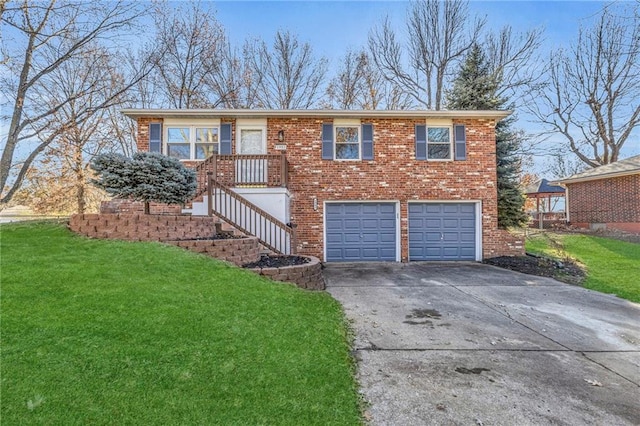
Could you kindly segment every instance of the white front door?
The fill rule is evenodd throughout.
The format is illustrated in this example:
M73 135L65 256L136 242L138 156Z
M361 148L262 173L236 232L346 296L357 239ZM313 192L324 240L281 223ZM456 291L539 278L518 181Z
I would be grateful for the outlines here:
M263 155L267 153L266 144L266 128L261 126L239 126L238 131L237 154L250 156L255 155ZM261 185L266 184L267 180L267 163L265 158L257 158L247 157L238 159L236 165L236 175L238 183Z

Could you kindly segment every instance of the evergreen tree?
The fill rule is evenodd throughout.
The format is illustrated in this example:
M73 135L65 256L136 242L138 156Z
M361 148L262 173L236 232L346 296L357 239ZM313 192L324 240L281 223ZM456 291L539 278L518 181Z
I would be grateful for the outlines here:
M521 136L512 126L516 118L512 116L497 122L496 127L496 141L498 208L498 223L500 227L505 228L515 226L521 226L529 219L524 211L525 198L520 189L518 178L521 167L521 162L517 154L521 144ZM497 94L501 83L497 74L490 69L483 51L478 44L474 44L466 58L458 76L454 80L452 90L447 93L447 105L448 109L465 110L492 110L504 108L508 100L500 98Z
M111 153L98 155L92 163L92 169L97 172L99 178L91 181L97 186L112 195L145 202L145 214L149 214L149 202L155 202L172 204L183 204L191 199L195 194L197 184L195 171L187 168L178 160L158 153L139 152L129 158L119 154Z

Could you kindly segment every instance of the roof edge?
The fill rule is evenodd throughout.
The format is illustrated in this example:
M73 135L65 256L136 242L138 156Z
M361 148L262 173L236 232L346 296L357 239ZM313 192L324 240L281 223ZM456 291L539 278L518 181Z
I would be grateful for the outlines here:
M591 176L572 178L564 179L555 181L549 183L557 185L563 185L583 182L603 179L617 177L622 177L631 175L640 174L640 170L624 170L626 171L621 171L602 174Z
M495 119L500 120L512 114L512 110L332 110L328 109L290 110L255 109L144 109L130 108L119 110L124 115L133 119L145 117L180 118L218 118L229 117L252 118L285 117L328 117L351 118L448 118Z

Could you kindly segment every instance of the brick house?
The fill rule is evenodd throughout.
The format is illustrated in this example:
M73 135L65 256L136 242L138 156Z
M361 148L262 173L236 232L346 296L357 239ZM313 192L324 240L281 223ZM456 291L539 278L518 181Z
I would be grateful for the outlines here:
M246 233L255 235L276 252L314 255L325 261L479 260L496 256L523 253L522 243L508 232L497 228L497 211L495 123L511 113L507 111L355 111L333 110L173 110L127 109L122 113L138 122L137 147L139 151L156 151L178 158L197 170L200 191L187 211L194 215L215 215Z
M610 228L640 233L640 154L611 164L598 167L579 173L558 181L562 185L566 188L567 219L570 224L580 227L601 228Z

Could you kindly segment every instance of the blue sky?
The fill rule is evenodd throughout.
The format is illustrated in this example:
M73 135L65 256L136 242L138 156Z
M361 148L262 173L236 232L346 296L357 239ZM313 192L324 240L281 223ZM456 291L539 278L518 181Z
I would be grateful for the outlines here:
M366 45L369 30L386 15L402 30L408 2L404 1L218 1L209 5L218 12L219 21L223 24L234 43L242 43L248 36L257 36L269 41L278 29L288 29L299 35L300 39L311 43L319 54L326 56L331 60L345 51L347 47L357 47ZM517 31L543 26L545 30L546 48L551 49L575 37L578 27L583 19L594 15L603 7L603 2L515 1L472 1L470 5L471 13L486 17L488 27L497 29L509 23Z

